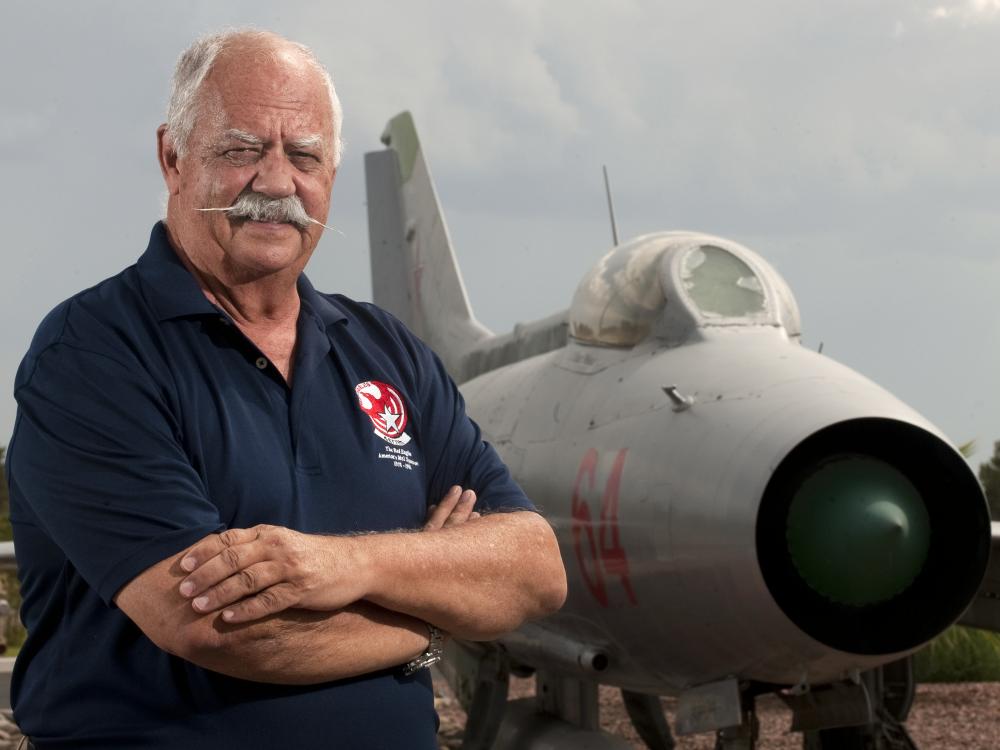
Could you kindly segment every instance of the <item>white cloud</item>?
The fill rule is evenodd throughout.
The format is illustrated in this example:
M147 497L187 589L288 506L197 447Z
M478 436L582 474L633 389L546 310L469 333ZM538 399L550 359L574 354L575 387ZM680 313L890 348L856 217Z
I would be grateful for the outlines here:
M579 112L565 97L540 48L546 30L532 4L510 0L486 5L401 6L375 2L350 7L318 6L296 36L310 44L333 71L346 104L348 127L367 134L378 133L389 117L402 109L412 109L423 134L446 145L438 159L439 169L484 171L524 157L523 144L515 133L524 128L567 135L581 128ZM370 29L372 34L358 34L357 29ZM329 34L327 29L343 29Z
M599 165L609 164L622 236L658 229L699 228L734 237L781 261L803 306L809 335L820 335L861 370L878 355L883 376L933 404L941 384L911 364L925 352L942 351L970 376L946 407L959 416L970 412L965 391L986 399L973 424L956 417L953 434L993 440L1000 414L993 384L1000 373L1000 347L954 345L954 330L970 341L996 342L995 294L1000 268L986 265L999 240L1000 101L992 95L1000 62L1000 0L885 0L662 3L657 0L531 2L527 0L331 3L197 2L65 5L41 2L15 5L0 27L0 65L19 74L5 78L0 133L0 168L8 178L0 209L11 258L3 289L4 350L18 357L39 317L61 297L118 269L135 257L155 212L160 185L152 150L152 130L161 119L169 72L181 48L196 35L229 24L254 23L309 43L333 72L345 104L348 153L335 193L335 221L349 236L328 235L312 270L318 285L364 296L367 268L362 153L375 148L386 120L404 107L414 112L476 307L497 330L566 305L578 278L609 242ZM867 316L903 325L909 317L920 334L861 346ZM949 292L974 276L958 303L919 309L919 299L938 299L941 258L949 258ZM909 298L894 308L892 266L907 266ZM842 323L844 289L869 306ZM856 282L874 256L881 277ZM906 349L908 366L894 370L890 354ZM61 206L58 222L47 206ZM525 299L511 304L511 288Z
M995 20L1000 14L1000 0L953 0L952 2L933 8L930 13L931 18L937 20L954 20L966 25Z

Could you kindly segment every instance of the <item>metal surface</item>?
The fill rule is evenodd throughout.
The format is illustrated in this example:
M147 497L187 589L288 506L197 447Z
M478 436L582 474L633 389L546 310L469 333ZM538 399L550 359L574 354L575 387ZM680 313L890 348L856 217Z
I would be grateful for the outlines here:
M472 699L467 708L467 720L463 739L462 750L490 750L496 741L505 712L508 698L510 667L508 658L500 649L493 649L478 663L477 680Z
M15 657L0 657L0 709L6 709L11 707L11 688L10 683L15 661Z
M674 691L730 673L765 682L795 684L805 671L810 682L832 681L852 670L870 668L919 646L899 630L899 646L873 655L832 648L806 633L775 599L758 563L757 515L775 467L798 445L832 425L877 417L887 439L912 434L929 461L949 462L959 488L965 475L964 502L985 520L985 508L977 485L963 462L925 421L877 386L833 362L787 341L780 331L751 329L739 334L705 332L701 341L673 349L652 341L626 352L573 345L465 383L463 389L470 410L528 492L545 510L560 539L572 586L566 608L546 624L574 639L609 644L608 682L632 689ZM665 370L696 403L679 413L660 387ZM975 557L955 581L971 595L978 583ZM962 601L939 622L944 628L966 604ZM954 550L958 558L978 552L974 547ZM928 602L926 617L941 616Z
M976 594L989 558L990 524L982 489L964 460L935 426L883 389L850 369L801 346L798 306L786 282L761 256L731 240L692 232L658 232L624 242L585 271L568 311L495 338L474 320L412 121L408 116L393 118L389 144L405 143L399 167L383 157L369 203L374 269L401 266L406 274L386 274L374 297L379 305L408 299L404 320L434 346L460 385L470 413L555 529L570 579L565 609L541 623L544 639L525 631L504 640L520 667L536 668L561 691L561 714L574 702L568 686L581 679L579 654L586 647L599 648L608 659L599 681L641 693L684 693L731 678L742 688L734 703L749 716L742 731L718 739L732 747L753 745L752 694L741 690L746 685L819 687L909 655L958 618ZM860 465L885 466L912 486L913 493L886 492L887 481L837 481L832 493L808 491L811 479L845 456ZM907 562L858 592L867 581L847 564L854 554L879 558L878 534L892 534ZM830 517L836 520L841 567L809 556ZM790 550L787 531L793 515L804 520ZM401 226L406 227L402 241L375 241ZM379 215L381 208L395 205L404 216ZM837 509L831 517L821 505L829 500ZM922 539L924 520L934 533Z
M458 272L447 229L428 168L421 151L409 112L403 113L390 120L382 139L391 149L366 155L366 174L372 271L377 299L395 300L387 307L437 351L450 371L454 372L459 360L453 353L464 352L491 334L473 318L464 284ZM435 325L424 325L432 320Z
M549 668L587 680L599 680L600 676L609 666L609 659L606 647L602 644L581 642L558 631L554 631L537 623L527 623L521 628L505 637L503 643L505 650L519 663L533 665L543 663Z
M862 674L858 683L846 689L862 690L869 708L860 704L858 698L849 698L838 702L832 694L844 686L833 686L831 690L826 690L826 708L817 715L798 717L805 729L803 747L807 750L916 750L917 746L902 723L912 701L913 679L911 666L905 662L897 662ZM828 724L832 721L843 725L815 730L806 725ZM855 704L857 710L853 716L850 711L851 702Z
M623 738L615 737L603 732L586 730L539 712L533 699L521 699L510 703L507 708L507 715L493 750L559 750L630 750L631 744Z
M752 711L747 711L746 716L746 721L739 726L719 731L717 735L716 750L754 750L759 736L759 724L755 715Z
M581 680L566 676L561 673L540 670L536 675L536 693L537 707L541 712L559 719L574 726L591 731L599 730L598 682Z
M0 657L0 708L9 708L11 704L11 680L15 659L11 657ZM7 571L17 571L16 560L13 542L0 542L0 570ZM0 634L6 629L8 618L17 616L8 603L6 598L0 596Z
M791 731L800 732L871 724L876 718L869 693L863 682L855 683L835 683L825 688L796 695L781 695L784 701L793 712Z
M602 168L605 188L612 236L613 246L619 245L617 224L607 168L605 164Z
M901 722L906 720L914 702L916 681L914 671L913 656L887 664L880 668L881 675L882 699L885 710L896 719Z
M0 542L0 570L9 571L16 571L16 560L13 542L8 541L6 542Z
M642 740L650 750L673 750L675 743L660 700L657 696L622 690L622 697L624 705L634 727Z
M741 692L738 680L731 678L682 691L678 699L675 723L675 730L679 736L720 730L740 726L742 722Z
M961 624L1000 632L1000 522L993 521L991 525L992 529L991 558L983 582L974 600L961 619Z

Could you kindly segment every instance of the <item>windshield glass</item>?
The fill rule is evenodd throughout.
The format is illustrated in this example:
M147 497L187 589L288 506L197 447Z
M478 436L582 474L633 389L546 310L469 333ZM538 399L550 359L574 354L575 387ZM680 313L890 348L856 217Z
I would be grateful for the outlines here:
M731 253L718 247L707 245L690 250L682 262L682 275L684 290L705 317L746 317L765 311L765 297L762 284L752 270L741 260Z
M666 249L663 239L640 239L617 248L607 255L584 277L576 291L570 311L570 335L584 343L611 346L633 346L648 335L656 318L665 301L656 266Z

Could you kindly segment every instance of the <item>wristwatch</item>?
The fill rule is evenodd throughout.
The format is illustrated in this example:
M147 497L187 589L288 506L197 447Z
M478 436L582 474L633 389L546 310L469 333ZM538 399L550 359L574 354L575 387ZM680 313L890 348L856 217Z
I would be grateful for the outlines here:
M421 669L431 666L441 660L443 655L444 637L442 631L430 623L426 623L429 631L429 644L426 650L405 665L404 670L404 675L409 676Z

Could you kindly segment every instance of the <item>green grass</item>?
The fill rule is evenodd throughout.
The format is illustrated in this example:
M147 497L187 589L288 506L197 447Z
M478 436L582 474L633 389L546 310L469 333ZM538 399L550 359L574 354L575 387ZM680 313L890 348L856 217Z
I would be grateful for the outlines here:
M972 628L955 626L950 628L914 656L917 682L1000 682L1000 634Z

